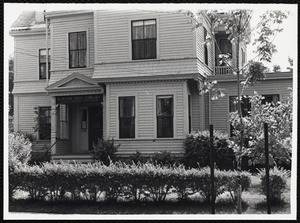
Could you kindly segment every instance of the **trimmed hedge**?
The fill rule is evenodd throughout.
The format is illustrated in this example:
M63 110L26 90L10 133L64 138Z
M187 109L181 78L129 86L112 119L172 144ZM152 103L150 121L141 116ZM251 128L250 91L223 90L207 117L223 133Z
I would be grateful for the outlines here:
M28 192L31 199L42 199L55 201L69 199L73 200L80 199L85 199L97 202L102 193L107 201L128 200L140 201L143 200L152 200L156 202L161 202L165 201L167 195L171 193L176 193L179 199L187 199L191 194L200 193L206 201L210 201L211 197L210 184L210 168L194 169L187 169L183 166L175 166L169 167L150 163L129 165L119 162L107 166L100 162L87 164L62 162L64 163L45 163L39 166L28 166L20 167L10 175L11 182L15 187ZM234 171L225 171L215 170L215 179L216 197L227 191L234 194L237 189L237 179L238 173ZM243 186L243 190L247 190L250 186L250 174L246 172L242 172Z

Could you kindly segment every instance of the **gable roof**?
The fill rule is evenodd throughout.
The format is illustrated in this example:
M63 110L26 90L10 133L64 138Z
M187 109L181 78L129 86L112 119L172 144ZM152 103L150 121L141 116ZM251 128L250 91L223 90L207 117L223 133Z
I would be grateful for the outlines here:
M35 16L36 12L34 11L23 11L19 16L16 21L12 24L11 28L12 28L29 27L35 20Z

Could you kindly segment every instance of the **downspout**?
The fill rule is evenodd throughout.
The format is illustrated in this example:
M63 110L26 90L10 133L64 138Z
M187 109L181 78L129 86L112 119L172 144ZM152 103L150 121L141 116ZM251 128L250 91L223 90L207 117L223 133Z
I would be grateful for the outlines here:
M45 15L45 11L46 12L44 9L44 14L46 22L46 83L48 87L49 79L49 61L48 52L49 54L48 49L48 20Z

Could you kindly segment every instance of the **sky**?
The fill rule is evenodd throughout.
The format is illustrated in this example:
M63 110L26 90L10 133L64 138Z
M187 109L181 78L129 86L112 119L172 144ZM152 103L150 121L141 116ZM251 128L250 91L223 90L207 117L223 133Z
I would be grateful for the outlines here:
M259 16L267 10L286 10L290 12L289 18L282 23L283 32L277 34L273 42L276 45L278 52L273 56L272 63L264 64L272 70L273 65L280 65L282 71L286 71L289 65L288 61L288 57L294 58L294 65L297 55L297 4L189 4L122 4L67 4L45 3L41 4L23 3L4 3L4 23L5 59L14 52L14 46L13 37L9 36L9 28L18 17L22 11L27 11L31 10L42 11L44 10L49 11L58 10L99 9L116 9L120 10L133 9L162 10L175 10L184 9L192 11L197 11L200 9L221 9L225 10L232 9L251 9L254 11L250 24L253 28L260 20ZM247 59L249 60L257 56L253 52L254 48L251 42L247 47ZM255 36L251 36L251 41L255 40Z

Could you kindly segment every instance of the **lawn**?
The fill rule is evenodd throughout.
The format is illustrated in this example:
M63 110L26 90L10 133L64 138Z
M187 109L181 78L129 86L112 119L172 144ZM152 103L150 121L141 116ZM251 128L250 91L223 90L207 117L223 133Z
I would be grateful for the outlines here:
M161 203L156 202L116 202L118 203L100 202L94 203L90 201L83 200L79 201L63 201L59 202L41 201L34 201L27 199L27 196L24 192L20 191L16 194L14 201L10 202L9 207L10 212L46 213L63 214L211 214L211 206L203 201L199 195L193 195L190 200L184 201L177 201L174 194L170 194L165 202ZM256 176L251 176L251 188L242 194L243 204L243 214L266 214L266 200L264 195L260 194L260 179ZM237 213L235 205L230 202L229 195L225 193L217 198L215 207L216 209L216 214L235 214ZM290 214L290 182L289 180L287 189L284 193L284 202L279 204L272 204L271 209L273 214Z

